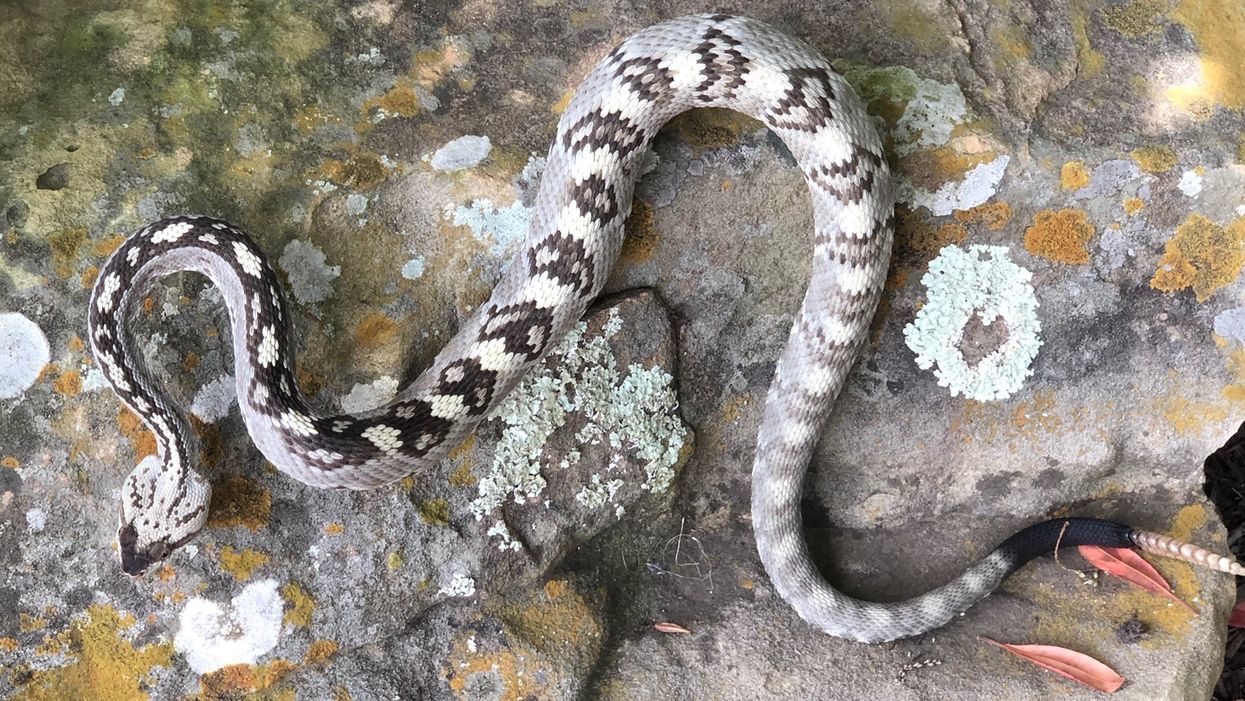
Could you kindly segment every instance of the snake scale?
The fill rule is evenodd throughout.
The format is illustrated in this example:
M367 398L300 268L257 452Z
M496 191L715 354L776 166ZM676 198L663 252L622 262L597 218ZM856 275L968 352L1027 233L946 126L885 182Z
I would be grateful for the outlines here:
M939 627L991 592L1008 575L1034 556L1085 543L1170 553L1226 571L1245 572L1225 558L1123 525L1090 519L1051 520L1023 530L941 588L905 601L878 604L845 596L823 580L808 555L799 508L804 477L823 424L865 340L885 280L894 227L891 181L881 141L858 96L811 47L761 22L725 14L679 18L641 30L608 54L582 82L558 123L526 239L487 301L469 318L427 369L388 405L368 413L321 416L310 410L296 383L290 318L277 276L254 239L222 220L184 215L148 225L131 236L112 254L94 285L89 308L89 338L96 362L116 392L157 437L158 455L143 459L121 487L119 543L123 571L138 575L193 537L205 525L211 485L194 469L198 447L184 417L153 377L134 338L132 323L145 290L158 277L177 271L201 272L221 291L230 315L238 401L251 436L266 458L291 477L315 487L370 489L429 469L479 424L525 373L577 321L602 287L619 251L641 158L658 129L675 114L694 107L725 107L756 117L781 138L806 178L815 217L811 277L769 392L756 445L752 482L752 519L759 555L777 591L809 622L829 634L870 643L911 636Z

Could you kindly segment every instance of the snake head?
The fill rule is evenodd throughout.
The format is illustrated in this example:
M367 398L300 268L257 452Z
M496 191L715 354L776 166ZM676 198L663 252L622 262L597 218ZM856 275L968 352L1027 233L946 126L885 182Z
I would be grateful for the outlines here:
M122 492L118 538L121 566L124 572L133 576L141 575L149 568L167 558L171 553L191 540L206 524L211 486L193 470L169 470L159 458L150 456L143 460L127 478Z

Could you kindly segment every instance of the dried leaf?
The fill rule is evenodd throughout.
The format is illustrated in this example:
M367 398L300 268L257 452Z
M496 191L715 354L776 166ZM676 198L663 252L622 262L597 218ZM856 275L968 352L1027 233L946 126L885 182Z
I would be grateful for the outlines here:
M1125 679L1109 667L1087 655L1061 647L1045 645L1018 645L999 642L984 636L986 642L1002 648L1037 665L1094 689L1108 693L1113 693L1123 685Z
M1183 606L1195 615L1199 614L1194 608L1175 595L1171 587L1158 571L1136 552L1127 548L1106 548L1090 545L1078 546L1078 552L1092 565L1106 572L1147 590L1167 597Z
M1228 625L1234 627L1245 628L1245 599L1236 604L1230 613L1228 620Z
M654 624L654 628L660 632L671 634L691 634L691 631L677 624L663 621Z

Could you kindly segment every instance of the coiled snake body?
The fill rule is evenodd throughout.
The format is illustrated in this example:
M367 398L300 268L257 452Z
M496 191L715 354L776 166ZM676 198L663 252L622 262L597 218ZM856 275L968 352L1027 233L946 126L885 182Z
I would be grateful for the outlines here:
M125 481L121 496L120 552L123 570L137 575L195 535L205 523L211 487L193 468L197 450L185 419L149 373L129 326L148 283L172 271L189 270L205 274L221 290L231 317L239 404L250 434L266 458L289 475L312 486L369 489L430 468L479 423L553 343L561 338L599 291L618 253L640 159L657 130L673 115L693 107L729 107L761 120L784 141L806 178L815 215L812 276L770 389L757 442L752 483L753 524L760 556L777 590L806 620L833 635L869 642L911 636L942 625L985 595L1026 560L1061 545L1143 546L1142 533L1108 522L1072 519L1031 526L940 589L906 601L876 604L846 597L823 580L808 557L799 510L803 478L824 420L862 346L887 273L894 221L889 171L878 135L856 94L814 49L758 21L723 15L684 17L644 29L616 48L585 78L562 116L547 161L527 239L490 296L420 376L386 407L361 415L320 416L310 411L295 381L291 326L277 277L253 239L224 221L194 216L173 217L142 228L117 249L99 275L89 306L89 338L97 363L117 393L156 435L160 457L144 459Z

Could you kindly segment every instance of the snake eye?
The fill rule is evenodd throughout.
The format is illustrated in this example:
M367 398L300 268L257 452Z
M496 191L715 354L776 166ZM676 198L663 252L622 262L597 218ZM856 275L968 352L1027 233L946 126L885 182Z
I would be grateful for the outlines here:
M149 556L152 561L160 561L165 559L170 553L170 548L162 540L151 545L149 549Z

